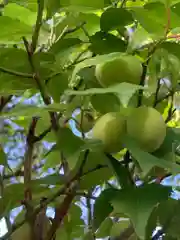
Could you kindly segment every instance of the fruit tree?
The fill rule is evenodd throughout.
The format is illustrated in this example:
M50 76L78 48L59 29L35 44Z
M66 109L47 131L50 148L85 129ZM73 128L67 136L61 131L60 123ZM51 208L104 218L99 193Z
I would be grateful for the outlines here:
M176 240L180 239L179 223L180 219L179 191L178 178L180 171L180 119L179 115L180 53L180 0L32 0L5 0L0 2L0 156L0 239L51 240L94 240L98 239L119 240ZM7 225L4 229L2 220Z

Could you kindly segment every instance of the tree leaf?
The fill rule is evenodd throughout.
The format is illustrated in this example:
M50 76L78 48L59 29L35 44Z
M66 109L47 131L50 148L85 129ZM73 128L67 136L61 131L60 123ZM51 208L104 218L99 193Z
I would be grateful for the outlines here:
M120 102L118 98L115 94L109 93L105 93L107 94L95 94L91 96L91 103L93 107L96 111L101 113L104 114L110 112L118 112L120 110L120 106L121 106ZM103 103L106 102L106 104Z
M46 3L46 9L47 13L46 16L46 20L50 19L58 10L60 7L60 1L58 0L47 0Z
M51 168L55 167L61 163L60 154L60 152L56 149L51 150L47 155L46 153L45 159L46 157L46 161L42 168L42 172L46 171L50 168Z
M108 8L107 10L102 13L100 21L100 26L102 31L108 32L108 31L116 29L120 27L123 27L132 23L134 20L130 12L124 8Z
M179 239L180 230L179 227L179 223L178 225L180 218L180 205L179 201L173 199L169 199L166 201L161 203L158 208L159 220L160 223L162 227L163 228L165 229L165 233L175 238L175 239ZM166 211L163 210L166 209Z
M132 155L138 162L143 172L143 174L144 176L148 174L152 168L156 166L161 167L161 168L170 170L172 173L176 174L180 172L180 167L179 165L169 161L165 160L162 158L158 158L147 152L145 152L142 150L140 148L134 140L129 138L126 138L124 143Z
M86 163L83 169L83 176L81 177L80 186L81 189L92 189L94 186L102 184L106 181L109 180L110 177L112 177L113 173L111 169L109 169L107 165L108 161L107 157L98 149L99 150L90 151L87 158ZM73 170L73 174L76 174L80 167L84 158L84 151L82 151L79 155L75 166Z
M118 213L125 213L131 220L134 226L136 232L140 239L144 239L145 235L145 231L148 219L154 207L159 203L166 200L169 197L172 190L171 188L160 185L152 184L146 184L148 185L144 185L137 188L126 189L120 190L119 191L116 195L111 201L114 208L114 211Z
M17 184L12 184L5 187L3 195L1 199L0 200L0 214L3 214L8 212L14 208L21 206L21 202L24 198L24 184L22 183L15 183ZM45 191L46 193L49 192L50 194L50 189L46 187L38 185L34 184L36 185L32 185L32 193L34 197L34 201L35 200L35 196L36 194L36 198L36 199L40 199L42 196L46 196Z
M172 128L168 127L167 126L166 135L166 136L162 144L159 149L158 149L152 154L155 156L161 158L165 158L169 153L173 153L173 146L178 139L177 140L177 135L173 130ZM180 137L179 136L179 140L178 142L180 141ZM171 161L172 161L172 159L168 159Z
M113 225L113 222L111 218L109 217L107 217L102 223L96 233L96 238L104 238L108 236L110 236L110 232Z
M64 72L62 73L57 75L51 78L48 82L47 87L55 102L59 102L60 101L60 97L63 93L68 87L69 79L69 74Z
M1 145L0 146L0 165L7 166L8 166L7 157Z
M31 180L31 184L34 185L32 184L36 185L41 185L41 184L45 185L43 184L48 185L61 185L65 183L66 182L64 176L59 174L52 174L45 177L42 177L38 179L34 180Z
M90 44L89 48L93 53L98 54L106 54L114 52L125 52L126 48L127 47L125 42L119 38L115 36L112 34L105 34L101 32L97 32L92 36L90 37L91 41L91 46Z
M129 173L126 167L123 166L122 163L109 155L110 156L106 155L108 156L109 164L109 165L112 169L122 189L127 187L132 186L132 184L129 177Z
M19 41L17 42L19 42L21 37L23 36L30 37L32 33L32 30L30 26L26 24L21 22L18 20L13 19L7 16L1 16L0 21L0 30L1 28L0 37L0 42L2 43L7 42L11 43ZM9 34L10 33L12 34Z
M78 151L80 151L82 146L84 145L84 141L78 137L74 135L70 128L60 128L57 134L58 139L57 140L57 146L60 151L61 149L64 155L66 159L67 158L74 154Z
M180 51L180 44L175 42L165 42L161 44L160 47L161 48L165 49L170 53L174 55L178 58L180 59L180 55L179 57Z
M101 192L101 193L97 199L96 200L94 206L94 215L93 226L97 229L106 218L107 217L110 215L113 210L113 206L112 208L110 201L115 197L118 192L118 190L117 189L109 188Z
M166 20L167 15L166 10L165 12L167 6L162 2L158 1L160 2L150 2L145 4L144 7L146 9L150 12L148 13L155 17L154 21L158 21L158 23L162 24L164 21L164 25L166 25L165 18ZM171 17L171 22L169 28L174 28L179 27L178 23L180 19L178 15L173 11L171 10L175 8L169 8L170 13ZM158 10L158 15L157 13Z
M148 33L152 34L156 34L160 36L164 33L164 17L163 19L161 15L158 15L158 12L155 13L150 10L146 8L141 8L143 7L135 8L135 6L132 10L134 14L135 17L141 25Z
M71 47L73 47L77 45L79 45L83 42L80 39L76 38L63 38L65 39L60 39L52 45L50 49L49 48L49 52L54 53L52 54L57 54Z
M83 7L94 8L92 9L103 8L104 6L104 0L100 0L98 1L94 0L90 1L86 0L61 0L61 6L70 6Z
M4 9L4 16L5 16L9 17L13 19L17 19L22 22L31 26L34 24L35 24L36 20L36 13L35 13L28 9L15 3L10 3L6 5Z
M118 237L121 233L122 232L127 228L129 227L130 223L129 219L120 219L120 221L115 223L114 224L111 229L110 236L113 238Z
M111 86L113 87L103 88L93 88L82 91L78 91L68 90L64 92L68 95L83 95L81 96L90 95L98 94L113 93L117 93L119 98L121 102L124 107L127 107L128 104L130 99L136 91L143 88L142 86L137 85L124 82L119 84L118 84Z

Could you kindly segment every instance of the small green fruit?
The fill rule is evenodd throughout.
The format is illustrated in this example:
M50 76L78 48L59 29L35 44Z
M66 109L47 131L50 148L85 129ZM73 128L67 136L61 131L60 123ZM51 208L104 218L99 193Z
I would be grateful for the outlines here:
M96 66L96 68L95 73L96 77L101 84L102 86L107 87L116 84L124 82L126 82L134 84L139 84L142 73L142 67L141 63L135 56L129 55L124 55L122 56L105 62Z
M94 119L92 115L88 113L83 114L82 123L81 122L81 113L76 116L76 120L78 123L78 124L76 123L76 127L80 132L84 132L85 133L90 131L93 127L94 123Z
M142 149L148 152L153 152L159 148L163 142L165 138L166 134L166 125L160 113L155 109L151 107L141 106L141 107L134 109L128 117L127 120L127 132L129 136L136 140Z
M95 124L95 125L92 132L93 138L96 139L101 140L103 144L105 153L106 152L113 153L119 152L122 148L123 150L122 140L126 132L126 121L124 116L123 116L118 112L110 112L112 113L108 113L99 118Z

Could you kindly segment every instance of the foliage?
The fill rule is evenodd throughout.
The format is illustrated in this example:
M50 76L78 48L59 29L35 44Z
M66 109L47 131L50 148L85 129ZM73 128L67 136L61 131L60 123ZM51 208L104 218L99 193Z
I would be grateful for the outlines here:
M10 0L1 2L0 31L0 169L0 216L6 220L8 231L1 239L9 239L15 231L26 223L30 224L33 239L46 235L42 240L61 239L65 240L107 238L117 240L135 239L150 240L163 236L167 239L180 239L179 228L179 200L172 199L173 184L165 185L163 180L170 176L172 180L180 171L180 134L179 130L180 124L179 110L180 50L179 40L180 36L180 1L167 0L90 0ZM91 116L90 129L99 117L110 112L117 112L126 117L131 115L133 109L142 106L153 107L161 114L166 124L166 135L162 144L156 151L148 152L142 149L138 142L127 134L121 140L124 148L120 152L110 153L104 152L102 142L92 138L92 132L83 131L84 124L89 124L88 119L83 124L83 117ZM142 66L142 74L138 83L132 84L131 79L104 88L96 78L96 66L105 62L109 62L125 55L137 58ZM50 219L52 224L47 234L43 234L43 224L47 208L51 210ZM9 218L15 208L21 209L11 225ZM151 122L147 130L151 132ZM131 120L136 121L136 115ZM133 69L129 76L133 76ZM78 123L76 118L78 113Z

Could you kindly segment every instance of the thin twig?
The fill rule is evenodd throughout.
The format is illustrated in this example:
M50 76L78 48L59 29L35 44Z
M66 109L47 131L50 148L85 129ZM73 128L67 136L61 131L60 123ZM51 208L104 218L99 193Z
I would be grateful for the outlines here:
M174 102L174 95L171 96L171 101L170 106L168 111L168 115L165 121L165 123L168 123L172 118L176 110L177 109L173 109L174 105L173 100Z
M21 168L23 167L21 165L21 167L17 169L14 173L10 174L3 175L3 180L9 179L13 177L20 177L24 176L24 172ZM40 165L36 165L32 166L32 172L35 172L42 167L43 167L44 164L41 163Z
M155 95L153 106L155 108L158 102L158 96L161 85L160 82L161 79L158 79L157 84Z
M33 78L33 75L28 73L24 73L16 71L2 67L0 67L0 72L6 73L12 75L19 77L29 78Z
M144 86L145 84L145 80L147 72L147 69L148 61L142 65L143 69L142 76L141 77L140 86ZM142 88L141 90L140 88L138 96L138 101L137 105L138 107L142 105L143 93L144 92Z
M74 28L70 28L66 29L60 37L61 39L65 37L67 35L75 32L83 27L86 23L87 22L83 22L81 23L75 27Z
M157 46L163 41L162 39L160 40L154 44L148 54L148 56L146 60L142 65L143 69L141 78L140 82L140 86L144 86L145 84L146 76L149 62L151 58L151 57L156 50ZM144 89L140 89L139 92L138 96L138 100L137 107L141 106L142 105L142 101L143 97Z

